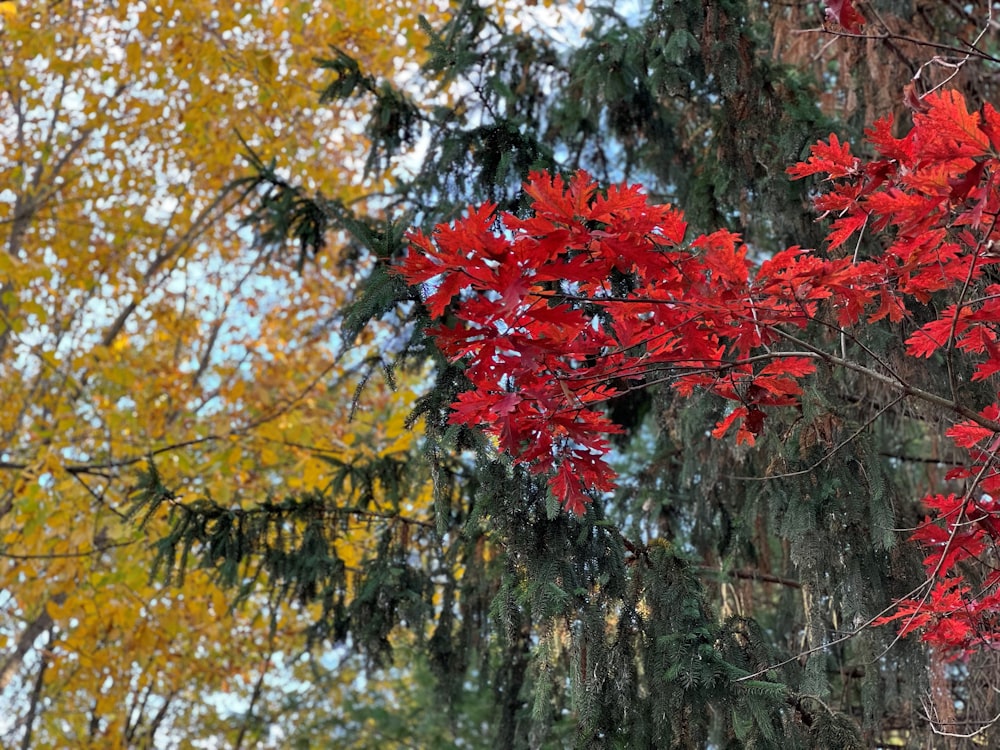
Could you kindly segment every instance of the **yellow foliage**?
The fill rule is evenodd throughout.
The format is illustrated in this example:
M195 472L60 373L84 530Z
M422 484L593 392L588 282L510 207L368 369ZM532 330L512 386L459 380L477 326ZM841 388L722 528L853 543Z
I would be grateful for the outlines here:
M237 229L243 207L233 181L247 173L240 137L294 176L308 171L318 191L363 206L368 185L360 170L367 144L351 125L360 113L318 106L318 92L327 79L313 61L339 42L377 76L394 76L401 59L413 59L419 14L440 16L438 3L299 1L236 4L159 0L155 3L0 3L0 383L0 666L0 716L23 715L33 681L43 672L33 747L125 747L130 707L147 706L146 722L156 714L158 695L194 737L205 697L253 673L271 656L276 638L301 647L306 612L277 612L273 634L270 614L229 610L227 598L204 573L192 572L180 591L150 580L153 552L148 541L165 532L167 507L141 532L124 517L137 470L152 451L166 483L188 499L206 494L223 503L247 503L290 489L323 488L331 467L318 456L384 455L411 450L414 436L401 423L412 392L369 397L358 420L348 420L355 381L341 370L329 330L312 330L302 321L335 319L351 281L332 250L301 276L286 262L265 262L249 231ZM357 563L370 551L368 529L360 524L343 538L345 556ZM429 491L414 501L430 504Z

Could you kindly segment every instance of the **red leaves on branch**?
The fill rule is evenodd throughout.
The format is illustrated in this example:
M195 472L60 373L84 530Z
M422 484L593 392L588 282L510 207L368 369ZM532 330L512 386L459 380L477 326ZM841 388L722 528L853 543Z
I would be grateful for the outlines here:
M830 248L844 243L857 231L876 232L885 250L869 260L876 266L868 274L881 301L873 320L884 314L901 321L915 305L927 303L935 293L950 290L954 302L912 333L906 341L908 355L929 358L940 352L965 355L975 363L974 380L984 380L999 372L1000 285L988 285L982 293L971 294L988 267L998 261L992 252L1000 203L997 183L1000 118L988 104L979 112L970 112L960 94L948 91L926 96L913 114L914 127L900 139L892 136L892 119L879 120L867 133L877 158L857 165L851 173L848 153L835 139L814 148L812 160L789 170L794 176L825 174L832 185L816 206L835 214ZM911 537L926 548L925 566L931 586L926 594L901 601L893 613L877 622L899 621L901 635L918 629L926 641L956 655L975 647L994 646L997 617L1000 612L1000 578L986 559L1000 540L1000 511L991 496L1000 496L1000 473L997 468L999 406L994 403L946 431L955 444L969 451L970 465L949 472L948 479L966 479L969 487L963 496L931 496L924 501L932 513ZM979 566L981 583L976 588L964 582L963 566Z
M451 422L483 428L514 461L549 479L550 492L572 513L582 514L588 504L614 488L607 435L619 431L602 410L608 399L649 382L669 380L682 396L708 390L733 402L711 433L718 439L735 431L736 441L751 444L766 428L769 410L796 404L817 359L838 362L839 351L795 351L794 332L817 320L845 328L887 319L904 327L913 310L947 289L954 303L912 332L906 342L908 355L926 359L942 352L973 358L976 380L1000 373L1000 285L983 287L980 277L996 261L994 228L1000 209L1000 115L990 106L971 113L959 93L941 92L925 96L914 110L912 129L896 139L891 118L877 121L866 133L875 158L862 160L834 135L813 147L807 160L788 169L792 178L819 177L826 188L815 207L832 219L825 252L789 247L756 266L738 235L722 230L685 241L686 224L679 210L649 202L639 186L600 187L583 171L568 179L534 172L523 187L532 204L528 218L497 212L494 205L472 208L456 223L437 226L432 235L410 234L411 251L396 269L410 284L419 286L429 315L442 322L431 332L445 356L463 362L470 386L455 402ZM941 580L926 598L904 601L890 619L905 617L904 632L918 628L933 642L949 646L969 643L969 629L997 613L993 586L973 592L961 582L957 566L974 562L1000 535L1000 519L986 502L973 503L967 498L927 501L934 514L913 537L928 548L928 573ZM981 492L1000 494L1000 478L995 468L997 406L952 427L947 435L970 452L971 465L952 476L970 479ZM863 19L846 0L826 3L835 20L849 32L859 29ZM964 601L963 619L946 622Z
M841 143L835 134L831 134L828 143L819 142L812 147L810 157L805 161L792 166L787 170L795 179L815 175L825 175L827 179L833 179L858 176L861 163L859 158L852 155L849 143Z
M995 646L1000 633L991 628L984 629L982 624L996 612L998 602L996 594L978 598L973 589L958 578L945 578L934 585L927 597L917 600L908 600L900 604L893 614L877 620L875 624L883 624L894 621L900 621L899 635L904 636L914 632L922 632L922 639L950 653L964 653L976 646ZM996 577L992 575L989 585L996 586Z
M683 394L704 387L738 403L715 431L720 434L735 426L738 441L752 443L764 427L764 408L792 404L800 391L799 380L815 369L806 356L752 358L755 353L779 340L770 328L777 323L805 326L819 306L849 282L840 266L797 250L787 251L781 264L770 262L753 283L746 249L735 234L720 230L683 245L686 225L681 214L670 206L650 204L637 186L612 187L604 192L582 171L566 182L559 176L533 173L524 190L534 200L531 218L493 214L493 206L471 210L457 223L437 227L432 237L412 234L412 251L398 268L410 284L421 284L429 314L442 319L446 310L456 323L433 330L443 354L464 362L472 389L458 398L451 421L484 428L517 462L551 476L550 489L569 511L580 514L594 497L613 488L614 473L604 460L609 449L605 436L620 429L609 422L599 406L625 389L641 385L651 372L670 377Z

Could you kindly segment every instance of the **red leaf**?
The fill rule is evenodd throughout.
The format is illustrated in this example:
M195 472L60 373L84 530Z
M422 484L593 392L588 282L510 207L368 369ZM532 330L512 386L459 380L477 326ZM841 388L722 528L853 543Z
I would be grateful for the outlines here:
M936 351L947 343L952 335L961 335L968 326L967 318L971 315L971 310L966 307L957 315L959 320L955 321L957 310L956 306L952 305L944 311L939 319L927 323L909 337L906 342L908 355L916 357L929 357Z
M758 373L758 376L769 375L786 375L794 377L805 377L815 372L816 368L815 361L807 357L780 357L771 362Z
M851 0L824 0L826 7L826 15L829 20L838 24L849 33L859 33L863 24L865 23L865 18L855 9Z
M978 365L970 380L974 381L985 380L994 375L1000 372L1000 357L996 356L992 356L984 362Z
M954 90L943 90L928 95L924 100L929 106L927 113L914 115L914 127L927 135L927 139L922 145L922 154L925 159L933 158L951 161L963 157L980 157L986 155L990 147L989 139L980 127L980 118L977 112L969 113L964 99L960 93Z
M894 117L890 112L886 117L876 120L874 124L865 131L867 139L884 159L897 162L908 167L913 163L916 147L915 134L912 130L902 138L898 139L893 136ZM882 163L878 166L884 168L892 168L889 164ZM929 109L929 104L924 106Z
M860 160L850 154L850 143L841 143L835 134L831 132L828 143L820 142L811 147L811 155L806 162L801 162L785 170L796 179L817 174L828 174L827 180L850 176L857 174Z
M541 171L532 172L524 186L525 193L533 199L536 215L566 225L571 224L576 220L590 218L590 201L597 189L596 182L584 170L580 170L572 177L568 187L560 174L553 176Z
M839 247L856 232L866 225L868 218L867 212L862 213L849 214L836 220L831 224L827 239L828 247L831 251Z
M585 493L581 482L578 477L574 475L572 464L568 461L563 461L550 481L550 490L566 510L577 516L583 516L590 499Z
M748 411L742 427L755 436L759 435L763 430L763 426L766 415L759 407L751 406Z
M994 151L1000 150L1000 114L991 104L987 103L983 105L981 113L982 121L981 129L987 136Z
M729 430L731 426L739 420L747 416L748 412L747 407L737 407L728 415L717 423L716 427L711 433L714 438L720 438Z
M993 431L970 421L966 421L955 425L946 431L946 436L950 437L960 447L970 448L975 446L981 441L994 435Z
M457 424L481 424L486 416L505 416L511 413L522 399L518 394L476 391L466 391L459 393L453 407L453 413L450 418L451 422Z
M974 187L978 186L984 172L986 164L985 162L977 162L974 167L968 170L964 175L951 178L947 181L951 189L949 196L950 200L957 202L963 201Z
M914 112L925 113L930 109L930 105L924 101L916 92L916 83L912 81L903 87L903 101L907 108Z

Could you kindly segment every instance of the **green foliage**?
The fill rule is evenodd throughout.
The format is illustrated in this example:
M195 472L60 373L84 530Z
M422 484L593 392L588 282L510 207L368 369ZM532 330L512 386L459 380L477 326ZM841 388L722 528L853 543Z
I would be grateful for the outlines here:
M180 586L186 569L192 564L215 572L221 585L238 590L237 603L252 596L260 582L270 582L272 604L287 602L321 605L311 638L340 644L349 634L377 666L390 655L389 635L402 619L417 626L432 614L433 583L427 570L413 566L410 557L412 551L430 547L429 529L401 515L398 503L404 490L401 483L405 465L390 457L362 465L339 462L327 488L334 498L348 496L353 503L331 502L329 493L311 492L265 502L247 508L222 506L206 496L185 503L161 484L155 465L150 460L133 496L132 514L149 519L165 504L169 507L171 533L158 541L153 576L162 570L169 584L175 575ZM348 540L351 526L363 522L376 541L373 551L360 559L360 569L351 570L353 560L344 561L345 552L356 558L357 550L339 543ZM376 485L380 496L388 499L389 509L377 511ZM348 602L348 590L355 592Z

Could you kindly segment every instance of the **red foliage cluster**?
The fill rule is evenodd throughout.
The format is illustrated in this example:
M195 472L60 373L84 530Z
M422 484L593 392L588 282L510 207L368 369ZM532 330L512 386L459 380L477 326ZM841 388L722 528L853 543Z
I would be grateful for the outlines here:
M433 239L418 233L410 237L414 248L399 268L410 284L425 284L427 309L436 318L448 313L457 323L431 329L443 353L465 361L472 388L458 397L452 422L484 427L505 451L537 473L552 473L551 489L570 511L581 514L593 495L613 488L614 473L603 459L608 451L607 434L618 430L597 406L619 393L652 377L670 378L684 394L702 386L739 403L715 431L719 436L736 424L739 440L750 442L763 425L762 407L793 404L799 379L815 369L810 358L767 353L767 346L780 339L773 329L778 324L806 325L820 302L851 281L833 270L835 265L794 247L763 265L754 278L738 236L723 230L683 244L686 226L680 213L668 206L650 205L638 187L612 187L605 193L582 171L566 184L561 178L535 173L524 188L533 200L533 217L497 216L493 205L470 210L463 220L436 229Z
M793 178L822 176L828 188L815 205L833 219L825 252L790 247L756 266L737 235L722 230L685 242L686 224L679 210L650 203L636 185L601 189L582 171L569 180L535 172L525 186L534 213L523 219L485 204L451 225L439 225L431 237L414 232L411 251L397 269L410 284L421 286L429 314L443 322L431 331L445 355L464 362L471 387L455 402L452 422L482 427L519 463L550 478L550 489L571 513L583 513L588 502L613 488L614 472L607 463L608 434L617 431L600 406L611 397L655 381L669 380L681 394L708 390L734 402L712 433L718 438L735 428L737 442L754 443L770 408L795 404L817 361L848 364L795 334L814 320L842 328L910 317L910 311L946 289L956 301L905 341L911 357L929 357L943 349L976 358L975 379L986 379L1000 371L1000 285L990 285L975 299L968 292L992 262L994 226L1000 209L1000 116L989 104L971 114L957 92L926 96L906 136L894 138L891 117L877 122L866 134L877 156L863 161L835 136L814 146L809 159L788 169ZM936 643L966 647L984 637L974 628L995 610L996 575L977 595L958 576L956 563L979 556L1000 534L1000 513L991 504L972 500L973 493L1000 496L1000 475L995 467L1000 404L977 412L955 403L952 408L966 418L947 434L969 451L972 465L952 475L972 480L966 497L926 500L941 527L928 520L914 537L928 546L927 570L939 583L926 597L902 603L892 618L905 617L904 631L920 628ZM866 231L885 249L865 259L845 244ZM958 599L981 608L963 610L968 629L955 626ZM892 381L873 361L858 367ZM912 388L897 380L902 395L915 395Z

